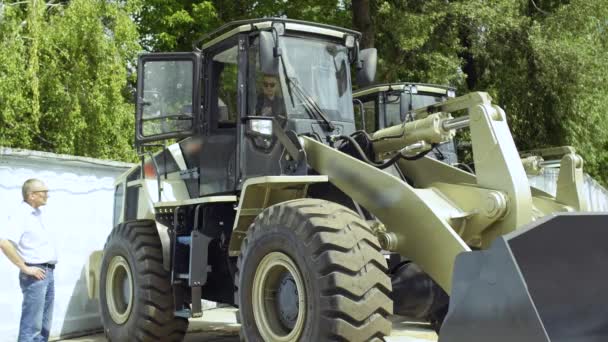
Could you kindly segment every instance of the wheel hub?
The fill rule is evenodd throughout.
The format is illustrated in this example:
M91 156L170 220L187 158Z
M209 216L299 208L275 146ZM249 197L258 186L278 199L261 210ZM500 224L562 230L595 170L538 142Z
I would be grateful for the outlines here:
M297 286L293 277L291 274L286 272L280 282L277 294L277 308L279 312L279 316L281 323L290 329L294 327L298 316L299 306Z
M306 315L306 298L303 278L294 261L288 256L281 252L272 252L265 256L258 265L254 278L252 293L252 304L255 323L263 339L267 341L285 342L298 340L304 328L304 323Z
M132 309L133 303L133 281L130 266L124 257L117 255L111 259L108 267L105 287L106 291L107 306L111 319L117 324L124 324L128 319Z

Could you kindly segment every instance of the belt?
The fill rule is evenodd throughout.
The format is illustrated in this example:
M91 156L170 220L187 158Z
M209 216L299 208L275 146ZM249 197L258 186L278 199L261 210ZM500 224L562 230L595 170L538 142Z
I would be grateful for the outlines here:
M28 266L31 266L43 268L53 269L55 268L55 264L45 263L34 264L30 263L24 263Z

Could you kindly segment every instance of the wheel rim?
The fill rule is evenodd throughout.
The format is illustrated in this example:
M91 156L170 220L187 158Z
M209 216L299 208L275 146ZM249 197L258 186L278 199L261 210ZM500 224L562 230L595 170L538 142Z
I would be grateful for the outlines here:
M298 339L303 329L306 313L306 296L302 276L292 259L282 252L272 252L264 257L257 268L254 278L252 293L252 300L254 319L259 332L264 340L281 342L288 341L294 341Z
M111 317L114 322L118 324L122 324L126 322L131 312L133 301L133 285L132 274L129 265L124 257L120 256L114 256L109 263L106 280L106 290L107 306Z

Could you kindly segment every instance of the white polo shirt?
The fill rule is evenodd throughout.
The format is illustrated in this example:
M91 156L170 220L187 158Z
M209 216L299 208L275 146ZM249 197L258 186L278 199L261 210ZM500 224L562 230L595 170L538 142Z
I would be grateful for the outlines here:
M43 212L38 208L34 208L24 201L15 209L15 211L9 214L8 223L5 227L0 227L0 238L9 240L16 244L17 251L25 262L34 264L43 263L49 263L53 264L57 263L57 250L54 235L45 224Z

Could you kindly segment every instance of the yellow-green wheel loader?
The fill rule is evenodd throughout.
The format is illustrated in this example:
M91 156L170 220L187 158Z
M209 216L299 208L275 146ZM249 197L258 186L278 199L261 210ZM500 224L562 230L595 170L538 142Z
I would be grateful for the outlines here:
M377 58L375 49L359 49L360 33L338 27L281 18L268 18L230 23L194 42L194 52L141 54L138 67L135 142L142 161L116 181L113 230L104 249L91 255L87 275L90 295L99 297L106 336L112 341L138 341L182 340L187 327L187 318L202 316L201 299L238 306L242 338L247 341L380 341L390 334L394 297L388 260L393 254L414 262L449 298L449 310L440 330L440 341L599 341L606 337L606 279L601 271L607 259L605 214L586 214L580 191L582 159L574 154L567 155L560 176L563 181L556 198L530 187L503 112L485 93L473 93L418 109L416 120L391 126L366 135L356 129L352 103L351 67L361 87L373 82ZM426 156L433 146L449 140L458 129L470 129L476 170L474 175ZM417 277L409 279L413 293L401 293L423 303L429 292L415 292ZM456 111L466 111L467 115L453 118Z

